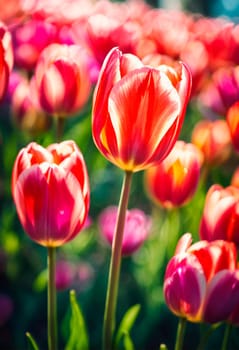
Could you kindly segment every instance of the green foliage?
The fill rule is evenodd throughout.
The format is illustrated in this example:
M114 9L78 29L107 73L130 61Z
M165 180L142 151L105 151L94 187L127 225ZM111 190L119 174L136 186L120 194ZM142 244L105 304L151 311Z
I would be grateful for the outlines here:
M26 334L26 335L28 342L29 350L39 350L39 348L36 342L32 336L28 331Z
M116 349L120 349L120 344L123 344L123 350L134 350L134 346L130 336L130 331L134 324L140 310L140 305L135 305L128 309L122 319L117 332L115 341Z
M76 299L76 295L74 290L71 290L70 293L71 314L70 325L70 336L67 344L65 348L65 350L88 350L89 348L89 342L84 319L81 311Z

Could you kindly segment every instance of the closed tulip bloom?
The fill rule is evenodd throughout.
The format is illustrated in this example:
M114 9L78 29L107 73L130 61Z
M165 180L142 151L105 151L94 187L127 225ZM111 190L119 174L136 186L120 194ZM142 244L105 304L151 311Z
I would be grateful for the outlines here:
M91 87L90 76L87 69L86 56L83 49L77 45L51 44L44 49L40 55L32 82L32 88L35 92L37 101L43 110L49 114L56 115L63 117L75 114L80 111L80 109L84 107L90 95Z
M5 25L1 22L0 23L0 101L2 100L5 95L6 92L8 87L9 77L11 71L13 67L13 56L12 39L11 34L7 29Z
M192 134L191 142L197 146L199 150L201 150L203 157L203 162L208 166L217 166L221 164L226 161L229 157L231 153L231 142L230 131L227 124L225 120L221 119L215 120L202 120L197 123L194 128Z
M122 247L122 255L128 255L132 254L139 249L147 238L149 234L151 227L152 223L150 217L145 214L142 210L138 209L132 209L127 211L126 215L126 219ZM100 215L99 220L99 225L100 231L104 239L110 244L112 244L117 218L117 214L118 208L115 206L106 208Z
M239 166L237 166L232 175L231 181L230 184L235 187L239 188Z
M65 141L58 144L53 144L45 148L33 142L19 152L15 161L12 174L12 192L18 215L21 223L24 229L31 239L44 246L51 247L57 247L73 239L81 230L86 220L89 208L89 186L87 170L82 154L74 141Z
M220 240L211 242L201 241L191 245L191 234L185 234L179 241L174 257L169 262L166 269L164 284L164 294L167 305L173 313L180 317L184 317L192 322L200 322L215 323L227 320L232 311L239 301L239 271L236 267L237 255L236 248L233 243Z
M200 235L201 239L205 239L211 241L221 239L234 242L238 247L239 243L239 189L233 186L229 186L224 188L220 185L215 184L211 186L207 193L206 197L202 216L200 224Z
M226 115L226 119L230 133L232 143L235 150L235 151L239 152L239 102L237 102L231 106L228 110Z
M173 149L167 157L159 164L146 170L145 175L145 181L146 191L150 198L156 203L168 209L181 206L187 203L192 197L197 189L200 173L200 167L201 155L199 150L193 144L182 141L177 141Z
M168 155L177 140L182 124L191 89L191 74L184 64L178 63L174 67L165 65L154 67L144 65L139 58L131 54L123 54L119 49L114 48L108 54L103 64L94 94L93 103L92 131L95 144L103 155L110 161L123 170L134 172L143 170L160 162Z
M38 134L49 129L52 120L49 115L48 115L43 111L33 104L31 96L31 93L29 81L26 78L18 76L20 80L15 88L13 88L13 92L11 95L11 109L13 120L17 127L18 127L22 130L34 135Z

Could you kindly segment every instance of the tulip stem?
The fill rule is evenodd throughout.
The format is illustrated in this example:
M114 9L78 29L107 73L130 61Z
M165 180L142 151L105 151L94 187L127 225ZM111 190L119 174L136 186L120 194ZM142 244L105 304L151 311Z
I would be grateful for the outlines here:
M56 295L55 274L56 252L56 248L52 247L48 247L48 349L51 350L57 350L57 320L56 299Z
M57 115L56 118L56 141L61 143L62 139L64 132L65 118L61 116Z
M129 196L133 173L126 170L122 186L120 199L118 209L117 220L113 240L111 258L109 272L106 300L104 317L103 334L103 350L111 350L113 343L113 335L115 328L115 317L116 307L118 292L119 280L121 261L121 256L123 236L125 221L126 214L129 198Z
M186 318L181 317L179 320L177 331L175 346L175 350L182 350L183 348L183 344L184 338L186 327L186 322L187 322Z
M225 328L225 329L222 345L221 350L226 350L227 348L228 342L232 327L231 324L227 324Z

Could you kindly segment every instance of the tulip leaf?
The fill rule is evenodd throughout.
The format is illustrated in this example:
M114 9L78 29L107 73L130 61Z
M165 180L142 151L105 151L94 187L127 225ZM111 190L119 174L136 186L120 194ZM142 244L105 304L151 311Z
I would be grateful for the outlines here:
M33 288L38 292L42 291L47 287L48 275L48 271L49 270L45 269L44 270L40 272L40 273L36 278L33 284Z
M118 329L115 342L116 344L116 348L118 348L121 341L123 343L124 349L125 350L133 350L134 348L132 341L130 337L130 331L135 322L136 319L140 310L140 306L141 305L137 304L128 309L123 317Z
M70 336L67 344L65 348L65 350L88 350L89 348L89 341L84 319L80 308L78 304L76 299L76 295L74 290L71 290L70 293L71 314L70 323Z
M39 350L39 348L36 342L32 336L29 332L26 332L26 336L28 341L28 348L31 350Z

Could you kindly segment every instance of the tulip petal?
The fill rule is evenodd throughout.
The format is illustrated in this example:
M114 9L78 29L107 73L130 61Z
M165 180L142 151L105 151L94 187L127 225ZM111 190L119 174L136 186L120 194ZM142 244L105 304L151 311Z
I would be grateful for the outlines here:
M234 271L224 270L217 273L212 279L208 285L208 288L206 298L204 305L203 318L206 322L215 323L227 320L229 316L239 302L239 271Z
M16 186L16 192L15 199L19 217L22 224L25 230L32 239L43 245L50 246L58 246L71 239L76 235L82 226L86 217L86 210L80 187L78 181L72 173L67 173L61 168L55 165L50 165L45 162L40 165L35 165L23 172L19 177Z
M145 67L141 69L137 69L129 73L124 77L112 88L109 99L109 112L111 120L116 136L121 166L125 169L131 170L134 168L140 168L159 145L163 137L174 123L180 112L181 105L178 94L176 90L166 75L158 70ZM115 152L108 143L108 146L113 153ZM112 154L113 158L118 158L117 154Z
M166 302L169 307L176 315L185 317L190 320L195 322L200 319L201 307L206 290L206 282L203 271L199 262L195 256L183 254L180 254L173 257L170 261L167 267L164 285L164 293Z

